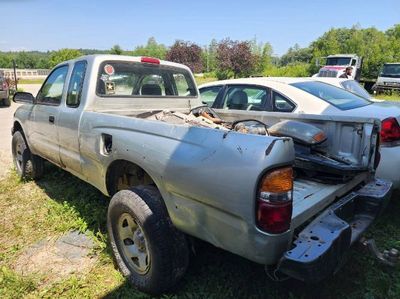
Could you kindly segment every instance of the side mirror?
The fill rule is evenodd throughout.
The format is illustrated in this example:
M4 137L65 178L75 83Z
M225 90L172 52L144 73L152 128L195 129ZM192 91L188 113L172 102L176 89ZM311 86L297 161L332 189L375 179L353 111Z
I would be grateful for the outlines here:
M202 100L202 104L207 105L207 102L203 101Z
M13 97L13 101L17 103L29 103L33 104L35 100L35 98L31 93L25 92L16 92Z

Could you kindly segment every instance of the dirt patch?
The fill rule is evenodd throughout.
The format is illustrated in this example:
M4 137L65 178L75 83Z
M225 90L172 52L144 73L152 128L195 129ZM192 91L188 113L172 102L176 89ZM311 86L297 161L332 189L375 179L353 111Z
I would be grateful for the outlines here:
M52 238L48 238L40 241L26 249L18 258L15 264L14 269L17 273L25 276L34 274L46 276L46 284L52 283L60 280L72 274L83 274L89 272L93 267L97 260L97 256L93 255L92 252L95 245L93 241L87 236L76 231L72 231L65 234L58 239Z

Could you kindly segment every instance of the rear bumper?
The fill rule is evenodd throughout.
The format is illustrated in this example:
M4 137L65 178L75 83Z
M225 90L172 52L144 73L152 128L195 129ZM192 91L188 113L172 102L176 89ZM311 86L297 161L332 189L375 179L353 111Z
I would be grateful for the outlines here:
M286 252L278 264L278 271L297 279L307 282L318 282L331 275L339 268L345 254L353 243L359 239L361 235L370 225L373 221L383 210L386 206L390 198L392 190L392 183L380 179L376 179L357 191L350 193L329 207L303 230L299 233L299 237L293 244L293 248Z

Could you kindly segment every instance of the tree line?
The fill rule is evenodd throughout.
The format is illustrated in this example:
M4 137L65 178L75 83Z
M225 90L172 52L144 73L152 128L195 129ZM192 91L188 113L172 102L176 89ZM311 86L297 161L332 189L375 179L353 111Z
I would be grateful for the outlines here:
M332 28L314 41L307 47L301 47L296 44L283 55L278 57L273 54L272 44L259 42L255 39L244 41L236 41L229 38L218 41L214 39L207 46L201 46L193 42L178 40L172 45L168 47L158 42L152 36L145 45L138 46L132 50L123 50L118 44L107 50L83 49L62 49L57 51L41 52L36 51L30 52L0 52L0 68L12 68L12 61L15 60L19 68L51 68L62 61L88 54L107 53L120 55L149 56L181 63L188 66L196 73L204 73L208 76L220 79L235 77L260 76L308 76L316 72L318 68L315 63L318 58L333 54L356 54L364 57L363 78L376 78L384 62L400 62L400 24L396 24L386 31L381 31L375 28L361 28L357 25L350 28Z

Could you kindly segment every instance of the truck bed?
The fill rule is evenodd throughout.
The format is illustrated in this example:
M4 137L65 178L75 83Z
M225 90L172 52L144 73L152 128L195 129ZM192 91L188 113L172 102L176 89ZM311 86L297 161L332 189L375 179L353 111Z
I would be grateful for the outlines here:
M293 200L292 228L296 228L301 225L323 209L331 204L335 199L344 195L354 188L356 186L366 179L368 173L361 173L350 181L343 184L327 184L305 179L297 179L294 181Z

